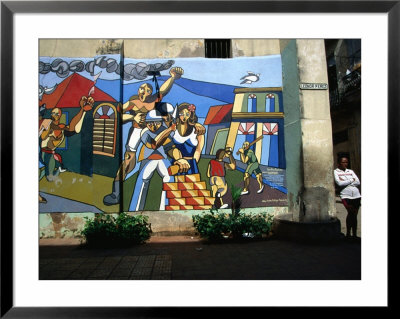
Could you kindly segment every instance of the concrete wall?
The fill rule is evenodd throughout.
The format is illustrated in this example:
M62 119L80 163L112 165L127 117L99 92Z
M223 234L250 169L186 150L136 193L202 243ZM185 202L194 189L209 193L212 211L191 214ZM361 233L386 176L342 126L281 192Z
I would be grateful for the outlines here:
M113 40L99 39L41 39L39 48L40 56L61 57L91 57L102 54L108 54L119 53L123 46L125 57L134 58L166 58L205 57L204 39L117 39ZM279 40L275 39L232 39L232 57L249 56L256 56L280 54L280 47Z
M81 234L87 218L92 219L96 215L93 213L46 213L39 216L39 232L40 238L84 238ZM154 236L167 235L195 235L195 229L193 226L192 215L199 214L203 211L178 211L170 212L144 211L140 213L128 213L131 215L143 214L148 216ZM262 207L260 208L247 208L242 211L246 213L267 213L274 216L284 214L288 211L286 207ZM230 214L230 208L225 211ZM118 214L111 214L116 218Z
M332 157L332 130L330 114L329 94L328 90L303 90L299 88L300 83L328 83L324 43L324 40L283 40L281 43L283 71L283 94L285 109L285 146L287 166L286 171L288 194L288 209L294 221L310 222L327 220L336 215L334 189L332 176L334 167Z
M232 39L232 57L250 56L254 56L273 55L280 54L280 43L278 39Z
M123 50L125 57L134 58L145 58L149 59L156 58L197 57L204 57L205 52L204 47L204 41L201 39L117 39L113 40L91 39L41 39L39 48L40 56L61 57L92 57L103 54L118 54Z
M300 90L299 94L300 98L300 114L301 120L304 186L303 201L304 205L303 209L300 213L300 221L329 220L330 216L334 216L336 212L334 202L335 198L334 191L334 186L332 182L333 167L332 154L332 128L330 114L329 94L328 90ZM313 40L301 39L296 40L299 76L300 83L328 83L324 42L323 40Z
M124 51L125 57L134 58L174 58L181 57L179 58L192 57L205 57L204 41L200 39L126 39L124 42Z

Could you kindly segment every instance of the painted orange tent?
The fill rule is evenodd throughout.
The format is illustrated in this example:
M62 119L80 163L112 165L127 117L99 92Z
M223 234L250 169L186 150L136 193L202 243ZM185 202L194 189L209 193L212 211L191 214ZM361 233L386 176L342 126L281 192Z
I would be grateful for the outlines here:
M46 104L46 109L51 109L55 107L62 108L68 108L79 107L79 102L82 96L87 96L94 83L93 81L82 76L76 73L74 73L59 84L53 93L43 95L40 105ZM95 87L94 93L90 95L93 97L95 101L110 102L116 102L115 99L103 91Z

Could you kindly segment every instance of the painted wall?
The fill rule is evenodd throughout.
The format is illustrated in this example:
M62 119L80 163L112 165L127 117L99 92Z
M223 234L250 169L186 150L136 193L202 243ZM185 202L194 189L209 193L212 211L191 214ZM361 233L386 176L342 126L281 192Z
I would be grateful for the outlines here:
M313 183L326 190L329 198L331 192L332 180L328 177L331 167L331 159L327 161L322 174L312 174L316 162L310 157L304 158L304 152L308 146L303 144L311 141L315 145L322 144L323 150L318 147L314 154L323 153L332 159L332 151L329 147L329 130L315 130L318 121L325 126L329 117L325 107L325 96L319 93L302 95L298 86L309 75L316 74L316 77L308 77L310 81L327 81L323 63L325 48L310 41L299 50L298 40L240 39L232 39L232 51L234 57L266 56L277 55L281 60L280 70L282 94L284 117L284 140L286 167L284 172L285 178L283 184L286 191L284 199L278 197L262 207L248 208L253 211L260 209L278 209L280 214L289 210L295 220L300 220L302 210L305 206L304 191L308 188L312 188ZM122 55L131 60L160 59L164 62L172 59L183 58L204 57L204 46L202 40L194 39L165 39L156 41L143 39L137 40L99 40L40 40L40 56L53 58L62 57L93 59L103 55ZM59 205L54 208L40 204L40 212L44 214L55 212L69 213L73 207L76 212L116 212L124 208L122 204L116 207L103 205L102 195L109 193L112 187L112 174L94 174L90 176L83 175L78 178L71 176L71 181L74 177L77 184L87 186L92 183L96 185L96 189L90 197L79 191L81 187L71 187L69 196L63 196L61 183L54 185L52 195L58 196ZM330 203L331 199L325 198L324 209L325 216L333 216L335 212ZM171 213L183 216L192 210L178 210ZM267 175L273 177L277 169L269 167ZM124 187L124 198L131 198L130 190ZM119 147L124 148L123 129L119 141ZM245 165L237 160L238 171L245 169ZM157 184L162 180L155 174L152 183ZM240 123L232 121L231 125L238 130ZM310 194L309 199L320 199L317 194ZM313 53L304 50L307 46L314 49ZM203 151L204 159L209 151L207 142L207 150ZM127 95L115 101L122 103ZM110 170L117 170L118 164L114 164ZM314 132L323 132L321 139ZM314 58L319 62L311 67ZM190 79L201 81L198 77L194 76ZM70 205L70 199L79 204ZM235 98L240 98L240 94L232 94ZM206 178L206 188L211 186ZM318 110L321 99L323 108ZM206 170L206 166L203 162L201 169ZM168 72L162 72L162 76L168 76ZM184 78L190 68L186 67ZM161 187L152 185L158 189L160 193ZM135 183L131 175L131 184ZM179 229L178 222L174 229ZM310 72L302 72L308 68ZM119 127L125 127L118 122ZM232 140L234 146L236 137ZM160 78L160 84L164 79ZM149 83L154 84L150 79ZM207 136L208 140L213 139Z
M255 110L242 109L242 113L247 113L243 119L238 118L222 125L228 129L232 140L243 133L233 122L252 120L257 129L244 133L269 140L278 141L272 130L279 122L279 143L264 143L260 140L255 148L256 161L260 164L260 171L254 171L250 178L250 192L243 201L243 207L286 206L286 189L284 184L277 185L268 179L271 174L270 167L280 167L279 173L284 177L285 162L283 118L284 102L281 92L275 92L273 88L282 89L281 55L277 54L258 57L240 57L232 59L180 58L169 59L164 57L180 47L179 55L194 55L203 47L199 41L189 40L183 41L176 47L166 40L156 45L167 49L157 54L163 58L127 58L137 48L150 44L144 40L137 43L124 42L124 54L115 54L121 47L122 41L91 41L89 52L97 52L93 57L78 57L71 55L71 46L61 46L65 51L64 56L54 56L60 46L58 41L54 47L53 56L41 56L39 82L43 93L39 106L47 103L45 118L49 118L49 112L55 107L60 107L64 113L68 113L69 121L80 114L79 101L80 96L93 97L95 101L90 110L86 110L81 132L67 138L68 149L62 150L66 172L62 172L56 176L57 188L47 179L40 180L40 193L49 202L40 204L40 212L108 212L152 210L201 210L213 208L215 191L207 174L210 159L214 157L216 149L210 154L212 144L225 149L228 144L215 138L215 131L203 122L213 106L233 104L237 89L257 90L258 101ZM161 100L175 108L185 102L194 105L190 113L196 115L198 124L204 127L204 146L200 149L201 157L189 163L194 169L188 177L168 175L169 181L155 169L151 170L152 177L147 179L141 175L147 165L148 153L145 157L141 152L149 152L142 141L133 156L136 160L131 171L127 170L127 174L123 182L118 180L120 173L119 169L128 143L132 136L132 119L124 121L126 115L146 114L154 105L145 110L129 102L139 91L140 85L147 84L156 95L157 86L161 91L176 70L182 70ZM228 189L221 199L228 208L231 200L228 184L245 188L244 173L246 166L237 152L245 141L239 138L232 145L235 151L232 158L238 168L225 173L225 184ZM97 150L100 137L103 149L112 147L116 150L112 155ZM44 41L40 53L50 52L54 42ZM116 194L120 196L119 202L107 202L108 194ZM176 163L170 157L164 156L166 168ZM266 94L273 94L272 103L266 99L263 88L271 88ZM144 181L148 187L148 197L140 189ZM58 101L73 100L74 107L67 106ZM147 70L154 70L159 72L156 78L148 75ZM189 198L183 197L182 192L196 190ZM274 113L281 113L276 120L270 117ZM179 122L180 115L175 112L174 117ZM137 205L140 200L144 201L142 207ZM110 124L98 125L103 120ZM183 156L193 156L194 146L191 153ZM97 54L108 51L114 54ZM277 159L276 163L271 160L274 155ZM269 155L270 161L262 158ZM177 201L177 190L181 196ZM68 184L68 192L63 190ZM139 130L139 139L143 131ZM179 143L175 138L173 144ZM59 102L51 104L55 99ZM257 179L259 173L262 179Z

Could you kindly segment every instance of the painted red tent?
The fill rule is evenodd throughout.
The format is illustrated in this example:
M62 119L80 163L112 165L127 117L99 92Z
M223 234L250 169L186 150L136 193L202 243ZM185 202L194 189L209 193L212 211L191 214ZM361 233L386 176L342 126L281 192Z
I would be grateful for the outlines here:
M233 104L228 104L224 105L219 105L210 107L210 108L204 123L205 125L216 124L222 123L231 122L232 116L232 114Z
M79 102L82 96L87 96L94 83L93 81L82 76L76 73L74 73L59 84L53 93L49 94L44 94L41 101L38 101L40 105L46 104L46 109L51 109L55 107L62 108L68 108L79 107ZM93 97L95 101L108 102L115 102L115 99L103 91L95 87L94 92L91 96Z

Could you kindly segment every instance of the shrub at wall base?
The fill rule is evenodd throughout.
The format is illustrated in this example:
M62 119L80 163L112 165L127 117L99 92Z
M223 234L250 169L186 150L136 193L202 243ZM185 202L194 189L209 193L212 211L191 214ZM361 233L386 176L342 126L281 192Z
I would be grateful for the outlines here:
M221 213L221 212L211 210L210 212L192 216L194 226L200 236L210 241L219 241L225 238L239 239L248 238L260 239L269 235L271 230L273 219L273 215L265 213L261 213L255 214L239 212L232 214Z
M148 223L148 216L140 215L131 216L125 213L121 213L117 218L107 214L98 214L92 219L86 218L86 222L84 228L81 232L85 239L85 244L89 247L110 247L117 246L119 247L146 243L144 242L150 238L152 232L150 223Z

